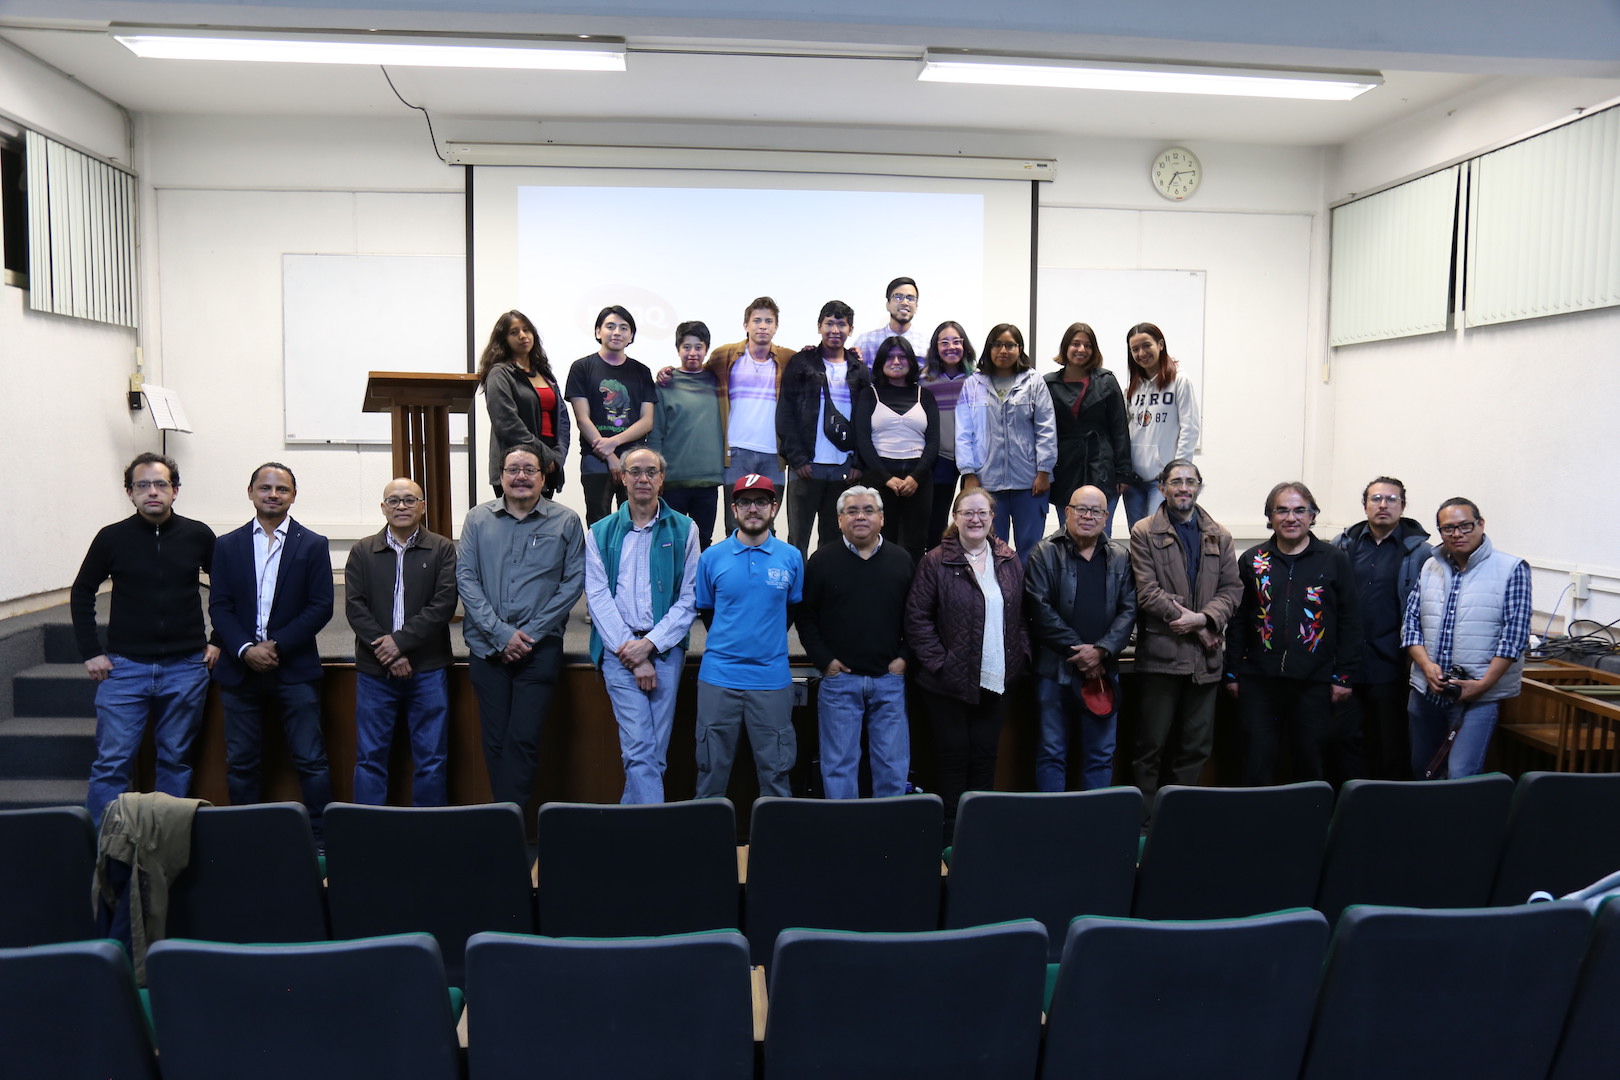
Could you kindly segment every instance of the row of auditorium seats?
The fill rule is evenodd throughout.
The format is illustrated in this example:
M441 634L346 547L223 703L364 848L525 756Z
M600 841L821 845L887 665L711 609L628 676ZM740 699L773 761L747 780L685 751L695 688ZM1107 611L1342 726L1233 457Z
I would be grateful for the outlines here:
M774 943L761 1046L756 1048L749 943L735 931L641 939L564 939L496 933L477 933L466 948L465 1059L438 946L427 933L303 945L238 945L176 940L156 943L149 954L151 1024L143 1016L129 963L115 943L95 941L0 951L0 1059L8 1076L164 1080L354 1080L523 1080L547 1076L579 1080L807 1080L811 1078L968 1080L1234 1078L1249 1080L1595 1080L1620 1073L1620 900L1591 912L1577 900L1498 908L1442 910L1356 906L1332 929L1317 910L1282 912L1238 920L1158 921L1085 917L1070 925L1042 1024L1048 934L1037 920L907 934L788 929Z
M1352 781L1337 795L1321 782L1261 789L1167 788L1160 790L1149 834L1139 847L1140 794L1134 787L1065 794L970 793L962 801L948 879L940 875L940 801L933 795L849 801L762 798L754 806L742 887L733 808L725 799L635 807L552 803L540 808L533 880L520 812L510 803L427 809L332 805L326 813L327 862L324 883L304 812L297 803L202 809L194 816L191 865L172 884L167 936L230 942L299 942L425 931L437 936L453 984L461 985L466 938L482 930L600 938L742 928L756 965L769 965L777 933L787 927L903 932L959 928L1032 916L1047 927L1054 960L1070 919L1081 915L1176 919L1230 918L1314 906L1332 921L1351 903L1460 908L1520 903L1536 889L1562 896L1620 868L1620 774L1530 773L1516 784L1500 774L1429 783ZM0 947L95 937L88 899L94 853L88 819L80 809L0 812Z

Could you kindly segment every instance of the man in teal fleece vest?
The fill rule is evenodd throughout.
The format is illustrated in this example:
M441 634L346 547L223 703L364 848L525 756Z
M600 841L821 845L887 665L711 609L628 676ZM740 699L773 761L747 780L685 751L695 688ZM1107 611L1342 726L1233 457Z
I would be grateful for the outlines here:
M699 550L697 531L690 518L669 508L660 498L666 465L660 453L641 447L621 459L629 500L614 513L592 524L586 538L585 592L592 623L590 654L601 670L618 724L626 782L621 803L654 803L664 801L663 779L680 675L683 668L690 624L695 616L694 587Z

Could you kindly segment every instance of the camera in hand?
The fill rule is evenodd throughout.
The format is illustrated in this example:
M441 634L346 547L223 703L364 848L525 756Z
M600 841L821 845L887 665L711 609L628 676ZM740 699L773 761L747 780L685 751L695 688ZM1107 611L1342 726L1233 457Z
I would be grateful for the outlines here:
M1459 666L1453 665L1445 674L1445 684L1441 689L1441 695L1450 701L1457 701L1460 697L1462 690L1460 682L1470 678L1469 674Z

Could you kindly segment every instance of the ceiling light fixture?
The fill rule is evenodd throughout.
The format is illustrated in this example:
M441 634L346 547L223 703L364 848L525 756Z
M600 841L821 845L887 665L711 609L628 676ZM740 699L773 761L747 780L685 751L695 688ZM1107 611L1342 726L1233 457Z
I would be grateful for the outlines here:
M142 58L231 61L596 71L625 71L625 43L617 39L484 38L450 34L433 35L227 30L186 30L114 26L110 32L117 41Z
M1381 75L1369 72L1318 71L1119 62L979 54L941 50L927 50L918 80L956 83L1320 100L1350 100L1383 83Z

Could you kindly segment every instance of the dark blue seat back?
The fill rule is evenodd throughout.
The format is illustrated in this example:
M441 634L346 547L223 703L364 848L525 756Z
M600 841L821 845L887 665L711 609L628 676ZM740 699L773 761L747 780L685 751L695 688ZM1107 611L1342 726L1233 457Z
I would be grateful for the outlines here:
M387 938L294 945L246 945L178 940L161 941L151 948L147 960L152 1011L164 1080L351 1080L358 1077L386 1077L390 1080L458 1080L458 1048L443 964L435 940L428 934L405 934Z
M1246 1080L1295 1080L1302 1062L1329 932L1326 918L1312 909L1230 920L1152 922L1132 919L1081 918L1070 926L1048 1015L1043 1074L1050 1077L1098 1076L1129 1080L1179 1076L1242 1077Z
M1316 904L1332 922L1348 904L1375 904L1431 908L1484 906L1488 903L1513 791L1513 782L1502 774L1486 774L1450 780L1415 782L1352 780L1344 785L1334 811Z
M755 964L769 965L776 934L789 926L861 931L918 931L938 928L940 909L942 802L936 794L857 800L829 800L762 797L753 804L746 898L746 930Z
M100 1080L107 1077L132 1080L158 1080L157 1066L128 957L116 943L108 941L84 941L0 950L0 1073L8 1077L59 1080Z
M284 802L228 807L199 807L193 819L190 863L171 885L167 930L170 937L244 943L294 943L328 939L324 891L307 812L302 803Z
M538 906L540 931L549 936L651 936L740 927L735 812L728 799L703 800L646 805L610 805L550 802L538 812Z
M754 1056L751 975L746 938L734 931L652 938L572 940L487 933L474 935L467 948L467 988L470 1073L481 1080L527 1080L538 1075L564 1076L580 1080L679 1080L696 1076L711 1080L753 1080Z
M1546 1076L1572 998L1591 920L1582 903L1562 901L1515 907L1429 910L1359 906L1347 908L1339 919L1330 948L1302 1080L1430 1080L1440 1076L1487 1080L1515 1080Z
M461 986L466 939L480 931L534 933L533 893L521 810L508 803L426 808L365 806L337 803L326 808L325 826L328 860L328 897L333 938L351 938L424 931L437 937L450 983Z
M1138 872L1133 916L1150 919L1216 919L1244 917L1313 904L1333 802L1333 788L1321 781L1270 787L1242 788L1204 788L1172 785L1159 789Z
M1549 1080L1590 1080L1595 1077L1620 1077L1620 970L1620 901L1610 899L1599 909L1583 963L1574 998Z
M1057 960L1071 918L1081 915L1128 916L1134 887L1142 798L1138 789L1128 787L1082 792L1044 793L969 792L961 798L946 889L945 928L958 928L1024 918L1038 918L1048 930L1050 960Z
M925 1077L935 1080L1027 1080L1034 1075L1038 1051L1046 953L1045 929L1033 919L991 926L907 934L787 930L778 937L770 977L764 1051L765 1075L773 1080L837 1077L841 1080L892 1080L897 1077Z
M82 940L97 936L94 912L90 897L96 858L96 834L89 813L81 806L0 811L0 914L0 947L8 948Z
M1491 899L1492 904L1523 904L1534 891L1547 891L1556 896L1566 895L1620 869L1620 779L1620 774L1529 772L1520 777L1515 788Z

